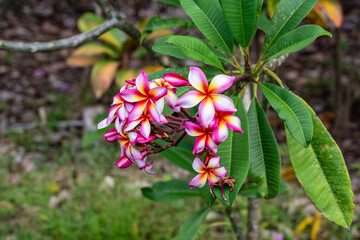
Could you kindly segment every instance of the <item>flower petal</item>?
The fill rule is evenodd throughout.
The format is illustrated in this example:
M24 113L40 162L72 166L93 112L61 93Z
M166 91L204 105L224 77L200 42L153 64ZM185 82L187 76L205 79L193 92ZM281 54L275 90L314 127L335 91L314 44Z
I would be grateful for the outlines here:
M136 143L137 135L139 135L135 132L130 132L128 133L127 133L129 140L132 145L135 145Z
M210 170L214 169L219 168L220 164L220 156L214 156L216 157L212 157L209 161L208 166L207 164L207 169Z
M147 109L148 113L151 115L153 121L159 123L161 122L161 119L160 114L157 108L153 102L154 101L150 100L147 105Z
M156 101L153 101L157 109L160 114L162 113L164 108L165 102L164 98L162 98Z
M223 120L226 124L231 130L236 132L243 133L243 130L241 128L241 122L239 118L235 116L231 115L227 115L223 117Z
M142 118L140 118L136 120L132 121L129 123L128 124L125 129L125 132L127 132L134 129L137 125L138 126L139 123L145 119L141 117Z
M142 160L135 160L136 163L139 169L141 170L145 169L146 165L147 165L146 162L145 162Z
M210 149L210 150L216 154L218 149L218 145L214 142L211 135L207 135L205 145L206 143L206 147Z
M153 163L152 161L149 165L148 163L144 170L144 172L150 175L154 175L158 173L152 170L153 164Z
M222 112L231 112L233 113L237 111L236 107L235 107L233 102L231 98L221 94L211 94L210 97L212 99L212 103L213 103L216 110Z
M122 96L121 98L121 93L119 93L113 97L113 101L112 105L122 104L123 100Z
M202 125L206 127L208 127L210 123L213 119L215 114L215 109L212 101L210 97L205 97L201 102L199 106L199 119Z
M203 162L197 157L196 157L193 162L192 165L192 166L195 171L199 173L204 173L206 169L206 168Z
M177 106L185 108L190 108L195 106L196 105L205 98L206 94L205 96L203 93L193 90L192 90L183 95L178 101L176 105Z
M204 130L199 126L198 125L188 121L184 123L185 129L187 133L191 136L200 136L205 134Z
M224 178L226 176L227 172L228 171L224 168L226 167L220 167L222 168L217 168L210 171L212 174L220 178Z
M116 105L112 107L111 107L109 111L109 113L107 119L107 123L108 125L111 124L114 119L115 118L119 108L122 106L120 105Z
M205 185L207 179L207 175L209 174L205 173L202 173L204 174L200 174L196 175L191 181L190 180L189 187L192 189L196 188L194 187L201 188Z
M167 90L168 91L166 87L156 87L152 88L149 92L149 95L153 101L157 101L158 100L167 94Z
M214 175L210 172L209 172L207 176L208 184L210 186L211 186L217 183L220 179L220 178Z
M216 75L212 80L209 86L209 94L220 93L224 92L226 90L232 86L235 78L234 76L229 76L222 74L218 74L220 75Z
M125 101L130 102L132 103L137 102L144 100L148 98L146 95L144 95L136 89L127 89L122 92L121 91L121 95Z
M144 95L148 95L149 89L150 91L149 83L147 75L143 70L137 77L135 81L136 88Z
M149 123L148 119L144 119L141 124L140 131L141 135L145 137L146 138L148 138L150 134L151 130L150 121Z
M212 138L216 144L219 144L225 141L228 136L228 130L227 126L224 121L220 121L219 120L218 125L214 130L212 136Z
M179 87L186 86L190 85L189 81L178 74L174 73L168 73L164 74L164 80L170 84L171 85L175 87Z
M193 153L194 155L199 154L200 154L204 151L206 138L206 135L204 135L197 137L195 140L194 148L193 149Z
M176 106L178 99L177 95L171 91L170 90L167 92L167 96L166 94L165 99L170 109L171 109L176 112L180 112L180 107L176 107Z
M136 103L134 107L129 114L128 119L129 122L136 120L141 117L149 100L146 100Z
M205 75L201 69L196 67L190 67L189 76L188 76L190 84L196 89L201 92L205 94L208 92L208 88L209 88L207 79Z
M121 121L125 121L129 114L129 113L126 109L125 105L122 105L119 109L117 113L118 117Z
M116 163L115 165L119 168L125 168L129 167L132 163L132 161L125 156L122 156Z
M98 123L97 128L98 129L102 129L110 125L108 124L107 123L107 118L105 118L105 119Z
M116 130L114 129L109 129L104 135L105 138L107 142L116 142L117 140L117 136L118 134Z
M136 142L140 144L143 144L148 143L156 139L156 137L154 136L149 136L148 138L144 138L142 135L138 135L137 138Z

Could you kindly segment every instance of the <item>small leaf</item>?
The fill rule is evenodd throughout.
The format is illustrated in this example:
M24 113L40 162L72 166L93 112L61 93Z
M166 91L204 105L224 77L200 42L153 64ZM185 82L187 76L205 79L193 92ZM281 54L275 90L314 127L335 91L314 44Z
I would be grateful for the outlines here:
M201 225L205 220L207 215L210 211L211 209L207 207L199 210L189 217L181 226L178 235L173 239L176 240L190 240L195 239L196 235L199 230Z
M146 187L141 189L143 196L151 200L158 202L162 202L181 199L191 197L199 197L199 192L195 190L190 189L188 185L189 184L187 181L177 180L169 180L171 181L162 182L158 182L153 185L153 187Z
M264 55L268 49L274 45L279 38L288 32L294 29L301 21L311 10L315 5L318 0L282 0L278 5L272 18L269 25L265 38L265 40L262 51L262 55Z
M241 127L244 133L239 133L229 130L229 134L227 139L219 145L218 151L218 155L221 156L220 161L220 166L224 166L228 172L226 176L235 177L234 190L230 192L228 185L224 189L224 195L227 199L227 202L223 199L220 188L216 187L213 189L215 195L220 201L229 206L231 206L235 200L241 187L245 180L247 176L250 162L249 157L249 132L248 121L246 112L243 101L238 97L233 98L235 106L238 110L234 115L238 117L241 122Z
M169 43L174 44L179 47L181 52L187 57L191 59L205 63L216 67L222 70L224 70L224 69L221 63L217 57L208 47L203 41L195 37L185 36L170 36L166 42Z
M115 82L117 86L119 89L125 85L126 84L126 80L130 80L134 79L138 76L139 72L131 69L127 70L123 69L119 69L116 73L115 80Z
M232 36L223 14L220 5L217 0L180 0L181 6L187 15L191 17L195 24L208 40L212 42L216 46L220 49L229 54L233 55L233 43Z
M93 68L91 74L91 81L94 93L97 98L100 98L106 91L109 88L116 73L117 68L119 64L117 61L103 61L96 63Z
M264 111L255 97L254 97L248 111L249 130L250 148L250 163L249 176L251 180L258 184L258 191L263 197L268 199L273 198L278 194L280 186L280 173L281 169L280 165L281 163L280 154L275 136Z
M78 20L78 27L81 32L87 32L95 28L105 22L105 20L99 17L93 13L84 13ZM122 46L126 39L126 35L120 30L116 28L114 28L109 31L101 35L99 38L100 39L110 44L115 47L117 48L115 49L121 50Z
M265 62L271 59L275 59L283 55L288 53L292 53L300 50L304 48L313 42L318 37L326 35L331 37L333 35L320 27L315 25L303 25L296 29L289 32L285 34L277 40L275 44L270 48L268 54L266 55Z
M314 135L310 145L306 148L297 142L286 127L286 135L290 158L292 164L297 178L304 189L307 195L312 201L317 209L328 219L343 227L348 228L351 224L354 214L353 193L351 189L351 182L344 159L340 150L336 143L322 123L316 116L312 109L308 106L314 126Z
M291 134L299 143L305 147L309 145L313 135L313 124L309 113L305 105L292 93L275 85L267 83L260 83L260 86L266 98L269 102L272 107L277 113L282 120L284 120Z
M254 36L258 27L259 20L261 13L262 8L263 0L222 0L220 1L225 17L225 18L234 38L243 48L247 48Z
M82 67L94 65L97 62L101 61L101 59L97 57L89 56L83 56L78 55L74 56L70 56L66 61L67 64L70 65L78 67Z
M185 59L189 58L187 56L183 54L179 47L175 44L170 43L168 42L169 36L168 37L164 37L158 40L152 47L153 51L157 52L163 55L169 55L178 58Z

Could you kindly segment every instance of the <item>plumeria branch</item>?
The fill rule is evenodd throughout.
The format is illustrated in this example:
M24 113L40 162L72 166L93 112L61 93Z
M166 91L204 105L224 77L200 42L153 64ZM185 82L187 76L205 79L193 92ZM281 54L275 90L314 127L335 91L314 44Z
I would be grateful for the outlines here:
M159 62L159 64L165 67L168 67L168 63L167 65L160 56L155 53L152 49L152 43L146 38L142 41L140 41L141 37L141 32L134 26L125 20L120 17L113 7L109 4L107 0L95 0L104 12L108 18L104 23L94 29L87 32L76 35L75 36L59 40L47 42L27 42L29 43L14 41L9 41L0 39L0 50L35 53L38 52L44 52L55 51L70 48L76 47L86 42L97 38L114 27L119 28L127 34L140 45L144 47L154 59Z

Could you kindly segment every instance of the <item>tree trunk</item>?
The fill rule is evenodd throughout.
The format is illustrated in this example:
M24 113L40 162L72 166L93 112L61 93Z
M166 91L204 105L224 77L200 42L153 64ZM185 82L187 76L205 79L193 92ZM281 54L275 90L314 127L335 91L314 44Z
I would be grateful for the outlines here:
M247 239L252 240L260 240L260 226L261 210L260 203L261 199L256 199L248 198L248 224L247 235Z

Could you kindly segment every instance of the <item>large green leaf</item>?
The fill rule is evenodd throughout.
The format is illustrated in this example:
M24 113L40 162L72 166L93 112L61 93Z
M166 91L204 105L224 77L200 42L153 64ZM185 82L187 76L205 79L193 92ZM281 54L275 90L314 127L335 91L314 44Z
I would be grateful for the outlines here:
M162 18L158 16L155 16L151 18L147 24L144 29L145 30L143 31L148 33L153 31L162 29L167 28L173 28L182 26L183 27L189 28L194 26L194 23L188 19L186 18L172 18L162 19Z
M264 197L268 199L273 198L278 194L280 186L280 180L281 160L277 142L272 129L268 121L266 114L255 97L254 97L248 111L249 130L250 150L250 163L249 176L251 180L258 184L258 192Z
M176 6L180 6L180 0L158 0L159 2L163 2L168 4Z
M177 180L169 180L171 181L162 182L158 182L153 185L153 187L145 187L141 189L143 196L154 201L158 202L162 202L181 199L191 197L199 197L199 192L195 190L193 190L189 188L189 184L187 181Z
M318 0L282 0L278 5L268 27L262 51L263 56L267 50L282 36L288 32L294 29L301 21L311 10L314 7Z
M157 52L163 55L169 55L178 58L185 59L189 58L185 55L184 55L178 46L174 44L167 42L169 38L169 36L159 39L152 47L153 51Z
M269 48L269 51L265 59L265 61L272 59L275 59L283 55L288 53L292 53L300 50L304 48L313 42L317 37L326 35L331 37L332 34L320 27L316 25L304 25L281 36L272 47Z
M217 0L180 0L181 5L186 14L191 17L195 24L208 40L209 40L216 46L225 52L229 54L233 54L233 45L232 36L223 14L220 6Z
M192 153L193 145L184 140L182 141L181 141L177 147L168 148L168 149L158 154L163 157L164 157L170 162L177 166L182 168L193 173L194 173L194 171L192 167L192 163L195 157L194 157Z
M258 27L259 20L261 13L262 8L263 0L221 0L220 2L227 22L230 29L234 38L243 48L247 48L254 36Z
M231 206L235 200L241 187L247 176L249 168L250 163L249 158L249 134L248 121L245 108L242 100L238 96L233 98L235 106L238 110L234 115L238 117L241 122L241 127L244 133L239 133L229 130L229 134L227 139L219 145L218 151L218 155L221 156L220 161L220 165L225 167L228 172L226 176L235 178L234 190L230 192L228 185L224 189L224 195L227 199L227 202L223 200L220 188L216 187L214 189L214 193L216 197L226 205Z
M180 49L182 53L183 54L189 58L198 61L214 66L220 69L224 70L224 69L220 61L216 55L209 48L203 41L195 37L185 36L170 36L166 42L169 43L177 45Z
M217 199L213 197L210 191L210 186L207 184L206 183L203 187L198 189L199 193L201 197L208 207L212 207L216 200Z
M259 23L258 28L262 30L262 31L266 33L267 31L267 29L270 23L270 21L267 15L266 11L263 11L261 14L259 21Z
M291 134L299 143L305 147L309 145L313 135L313 125L311 117L306 107L301 100L292 93L282 88L272 84L268 83L260 83L260 86L266 98L269 102L272 107L277 113L282 120L284 120Z
M180 227L178 235L174 238L172 239L177 240L190 240L195 239L196 235L199 230L201 225L205 220L208 213L210 212L211 208L206 207L199 210L189 217Z
M308 196L312 200L316 207L325 217L339 225L345 227L349 227L352 221L354 214L353 194L351 188L350 178L341 151L333 139L320 120L316 117L314 112L310 109L314 126L314 135L310 145L306 149L294 139L286 128L287 141L288 145L290 158L297 178Z

